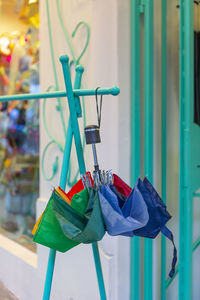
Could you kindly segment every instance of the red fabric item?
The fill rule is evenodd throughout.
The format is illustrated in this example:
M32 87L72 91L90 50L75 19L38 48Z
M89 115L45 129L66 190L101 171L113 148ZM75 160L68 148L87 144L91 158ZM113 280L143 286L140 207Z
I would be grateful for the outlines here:
M67 197L67 193L59 186L58 187Z
M78 193L84 189L83 182L82 184L82 179L80 179L71 189L67 194L66 194L69 199L72 200L73 196ZM87 175L90 180L90 181L92 184L93 187L93 180L90 172L86 172Z
M114 185L120 193L127 197L129 196L132 191L132 188L125 183L120 177L115 174L113 174L114 181L113 185L114 183Z

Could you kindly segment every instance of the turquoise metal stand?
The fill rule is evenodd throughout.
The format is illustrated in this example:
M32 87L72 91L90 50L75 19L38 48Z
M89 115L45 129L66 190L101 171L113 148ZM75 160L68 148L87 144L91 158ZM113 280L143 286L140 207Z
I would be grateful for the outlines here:
M167 198L167 0L162 0L161 9L161 18L162 22L161 27L161 63L162 61L161 68L161 88L162 110L162 147L161 145L162 157L161 165L162 179L161 183L162 189L162 199L166 204ZM161 300L166 300L166 239L163 234L161 237Z
M120 91L118 87L109 88L105 89L99 88L96 92L96 89L92 89L86 90L80 89L81 83L82 74L84 70L82 66L76 66L76 73L74 89L72 87L69 65L68 63L69 59L66 55L60 58L62 66L66 89L68 92L64 91L50 92L34 94L29 94L6 96L0 97L0 102L6 101L25 100L31 100L43 98L49 98L47 99L62 97L67 97L69 106L70 116L68 126L64 153L61 173L60 182L60 186L64 191L66 187L67 174L69 167L69 160L71 151L72 143L72 137L74 136L75 143L78 162L79 166L80 174L84 174L86 170L84 159L80 133L79 129L77 111L77 106L80 110L79 96L92 96L97 94L100 95L118 95ZM92 246L97 276L98 286L99 284L100 300L107 300L106 295L101 264L99 252L97 243L93 243ZM44 289L43 300L49 300L51 291L56 254L56 250L50 249L47 271L45 285Z
M69 168L69 164L71 151L73 134L71 122L71 116L69 119L67 133L65 147L63 158L62 168L61 171L60 181L59 185L64 191L66 187L67 176ZM55 261L56 255L56 251L50 248L49 257L45 285L43 297L44 300L49 299L50 297L52 283L54 268ZM80 89L81 81L82 74L84 70L82 66L77 66L76 69L76 74L74 88ZM76 98L77 102L80 100ZM77 116L77 110L75 113L76 113ZM75 98L74 101L75 103Z
M85 174L86 170L83 154L81 139L78 122L76 111L75 103L75 99L72 87L71 80L70 72L68 63L69 59L68 56L62 56L60 59L62 66L66 89L68 93L68 101L70 113L71 122L72 130L73 130L75 143L78 162L79 166L80 174ZM105 286L104 285L103 276L102 272L98 247L97 243L93 243L92 247L93 249L94 258L95 262L96 270L99 286L100 294L102 300L106 300Z

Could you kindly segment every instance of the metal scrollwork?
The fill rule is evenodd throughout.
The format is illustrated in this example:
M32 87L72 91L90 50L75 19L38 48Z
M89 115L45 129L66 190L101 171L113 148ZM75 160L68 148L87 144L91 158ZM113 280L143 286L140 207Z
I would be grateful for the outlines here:
M84 26L86 30L86 41L80 54L77 58L76 58L74 49L71 42L70 37L64 24L62 16L60 9L60 1L56 0L57 12L61 28L63 32L65 40L67 43L72 58L71 65L78 65L83 57L89 45L90 37L90 28L87 22L82 21L77 24L71 36L75 38L80 27L80 26ZM57 173L58 169L59 158L60 157L56 156L52 166L52 174L48 177L45 170L45 158L50 147L55 146L56 145L63 154L64 150L64 147L52 134L48 127L46 116L45 117L46 103L47 99L43 99L43 121L45 130L50 140L43 150L41 164L43 177L48 181L52 181ZM49 0L46 0L46 6L48 26L49 39L51 55L54 77L55 84L48 87L47 91L54 90L59 91L59 85L58 78L56 70L55 57L53 46L53 39L51 27L50 11L49 6ZM57 105L56 107L61 119L62 124L62 128L65 136L67 131L61 102L61 99L57 98ZM72 164L70 160L70 165L68 174L67 183L70 187L74 184L77 179L79 172L78 170L73 178L71 178L71 172ZM83 121L84 127L86 122L85 117L85 110L84 97L82 97ZM85 145L85 140L83 140L83 149Z

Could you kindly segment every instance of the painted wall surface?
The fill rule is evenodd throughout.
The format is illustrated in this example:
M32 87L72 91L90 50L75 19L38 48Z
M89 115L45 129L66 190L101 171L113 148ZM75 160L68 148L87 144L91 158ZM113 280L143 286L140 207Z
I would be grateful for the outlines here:
M121 91L120 97L104 96L103 101L101 138L102 143L97 146L98 156L100 167L104 169L111 169L129 182L130 178L129 162L130 158L130 125L129 113L130 109L129 84L130 59L129 46L129 5L123 1L112 1L81 0L71 1L60 1L60 7L66 29L70 36L76 56L81 52L85 43L86 33L84 27L80 28L75 37L71 38L72 33L78 22L86 21L91 29L91 37L89 47L81 62L85 68L83 83L84 88L108 87L119 84ZM57 253L51 299L57 300L64 299L86 299L99 300L99 296L91 245L81 245L65 254ZM34 268L24 263L1 248L0 263L4 265L0 270L0 279L22 300L41 299L45 276L49 249L38 245L38 267ZM108 300L129 300L129 238L112 238L106 235L100 243L100 250ZM46 8L46 1L40 1L40 14L41 18L40 33L41 46L40 55L40 67L41 91L45 91L54 81L49 44ZM64 89L63 78L58 56L70 53L59 22L56 5L56 1L49 1L54 51L59 82L59 88ZM46 107L46 113L47 123L52 134L58 141L64 145L64 134L59 113L56 109L57 100L50 100ZM47 202L53 187L59 184L59 172L51 182L46 182L40 173L40 197L37 202L37 214L40 215ZM59 156L59 169L62 162L62 154L57 147L52 146L49 150L45 159L45 169L47 176L51 175L52 165L57 155ZM86 124L97 124L95 102L95 97L85 98L86 106ZM43 103L41 100L40 127L40 148L42 153L46 145L50 140L45 130L42 115ZM93 171L93 159L90 147L86 145L85 154L87 169ZM66 99L62 99L62 104L67 125L68 117L68 109ZM73 174L77 168L77 164L74 146L72 150ZM83 130L82 119L80 121L81 132Z
M99 163L101 168L110 169L118 173L127 180L129 180L129 160L130 156L129 141L129 98L127 94L129 79L128 51L129 47L122 47L124 38L128 44L128 34L123 38L123 32L118 33L118 29L123 27L127 30L129 19L128 6L116 1L68 1L61 1L61 10L67 31L70 36L79 21L86 21L91 27L91 40L87 51L81 62L85 68L83 79L84 88L108 87L118 83L122 91L120 97L103 96L101 144L97 145ZM55 279L52 292L55 298L63 294L63 283L61 279L67 271L65 276L69 276L69 285L65 290L65 294L76 299L95 299L99 298L94 266L92 255L91 246L79 246L65 255L57 255ZM107 236L99 243L106 284L108 299L128 299L129 295L129 255L129 240L125 238L112 238ZM48 29L44 17L41 26L41 41L46 41L41 46L41 86L44 91L53 81L53 73L49 71L47 76L47 66L52 65L48 49ZM56 10L56 4L51 2L50 11L52 19L52 32L56 57L69 52L68 46L63 38ZM55 102L48 105L47 114L52 121L49 124L54 135L62 142L64 141L59 115L55 110ZM95 97L85 98L86 106L86 124L97 124L95 101ZM77 57L85 43L86 33L84 28L78 32L76 37L71 40ZM54 185L58 184L58 176L48 185L41 176L41 197L48 198ZM85 150L86 164L89 170L93 170L93 161L91 148L87 145ZM47 143L47 137L41 124L41 151ZM60 88L64 88L60 64L57 59L56 65L59 76ZM49 155L48 161L55 158L57 148L53 148L54 157ZM62 102L64 110L68 116L65 98ZM126 62L122 61L122 56L118 54L121 50L126 58ZM41 14L45 16L45 6L41 5ZM73 148L73 166L77 166ZM120 16L123 7L123 17ZM124 73L120 71L123 65ZM44 252L43 246L39 251ZM121 74L124 74L122 79Z

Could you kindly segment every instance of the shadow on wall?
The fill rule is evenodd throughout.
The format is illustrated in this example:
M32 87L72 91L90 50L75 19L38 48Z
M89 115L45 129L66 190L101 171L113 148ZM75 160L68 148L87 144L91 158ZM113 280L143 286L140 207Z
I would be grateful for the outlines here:
M3 284L4 283L0 282L0 300L20 300L14 296Z

